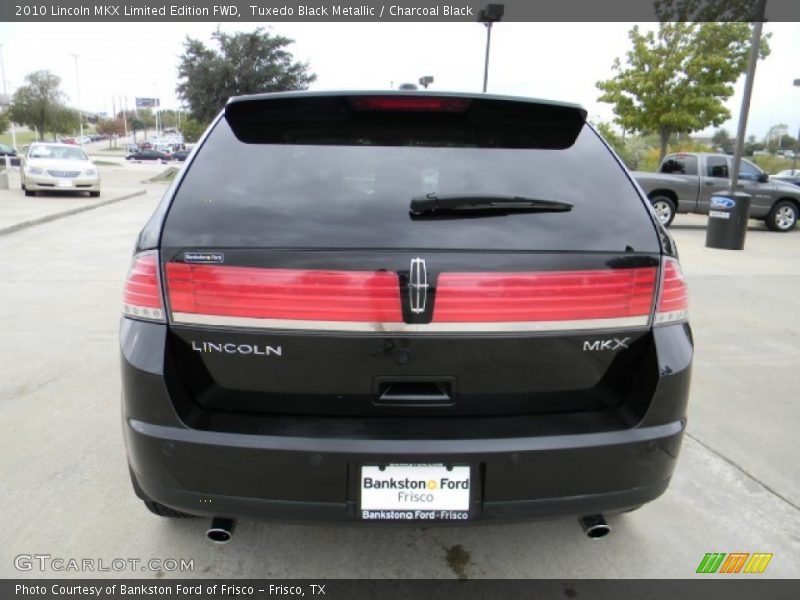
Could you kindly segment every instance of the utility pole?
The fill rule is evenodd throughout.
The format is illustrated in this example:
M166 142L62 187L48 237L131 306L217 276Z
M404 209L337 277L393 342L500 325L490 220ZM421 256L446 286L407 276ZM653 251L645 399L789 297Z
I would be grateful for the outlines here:
M797 163L798 153L800 153L800 125L798 128L798 136L796 141L793 159L793 170L797 171ZM800 78L794 80L793 85L800 88Z
M6 84L4 65L2 50L2 44L0 44L0 76L2 80L3 93L7 100L10 100L8 96ZM17 145L16 140L15 124L13 120L10 120L11 131L12 137L12 146L16 149Z
M79 116L80 142L81 147L83 147L84 143L83 117L81 105L79 78L78 59L78 55L73 53L72 55L74 59L75 63L76 84L77 98L78 110Z
M120 101L123 107L122 109L123 121L126 139L128 135L127 122L127 94L124 97L124 104L121 96Z

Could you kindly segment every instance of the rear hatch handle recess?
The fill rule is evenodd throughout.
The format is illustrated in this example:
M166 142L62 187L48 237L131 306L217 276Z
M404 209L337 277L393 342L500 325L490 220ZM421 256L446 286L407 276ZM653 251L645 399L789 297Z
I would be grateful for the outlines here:
M451 216L479 216L483 214L506 214L520 212L567 212L573 209L573 204L565 202L508 195L480 194L442 194L431 193L411 198L410 213L412 217L433 216L440 214Z

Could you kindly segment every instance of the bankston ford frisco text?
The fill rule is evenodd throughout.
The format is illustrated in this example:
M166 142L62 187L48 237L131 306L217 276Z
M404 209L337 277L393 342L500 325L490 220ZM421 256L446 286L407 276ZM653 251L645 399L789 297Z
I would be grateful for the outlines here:
M412 480L407 477L398 481L392 477L387 480L374 480L369 477L365 477L362 482L363 489L388 489L397 490L397 501L403 503L428 503L434 501L433 491L437 489L444 490L453 490L458 489L469 490L469 480L453 480L443 476L438 483L434 480ZM469 517L467 511L449 510L417 510L412 511L392 510L362 510L362 519L371 519L408 520L414 519L425 520L465 520ZM407 490L423 490L418 493Z
M471 479L469 466L454 466L449 468L443 465L393 465L386 467L362 466L360 515L362 519L373 520L463 520L469 518Z

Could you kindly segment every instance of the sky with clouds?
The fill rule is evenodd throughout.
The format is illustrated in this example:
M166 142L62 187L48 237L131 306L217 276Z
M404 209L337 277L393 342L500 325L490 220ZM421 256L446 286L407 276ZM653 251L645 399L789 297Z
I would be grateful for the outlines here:
M1 23L0 34L6 81L10 93L23 83L26 73L46 68L59 76L72 105L76 105L76 72L73 54L77 54L82 108L111 113L113 97L127 96L130 107L135 96L159 96L165 108L178 107L175 89L179 57L187 36L208 41L217 24L211 23ZM261 24L271 31L296 40L290 49L297 59L307 62L318 78L311 89L387 89L429 74L435 77L435 90L476 91L481 90L486 33L479 23L374 23L293 23ZM630 23L500 23L493 27L489 91L575 102L585 106L593 120L612 120L611 106L597 102L596 81L610 77L613 60L627 52ZM747 133L762 137L771 125L785 122L794 136L800 127L800 87L793 87L793 80L800 77L800 23L767 23L763 29L771 34L772 54L758 65ZM738 118L744 77L736 85L736 95L726 103L734 120ZM223 32L254 30L258 23L222 23ZM734 134L736 120L724 124Z

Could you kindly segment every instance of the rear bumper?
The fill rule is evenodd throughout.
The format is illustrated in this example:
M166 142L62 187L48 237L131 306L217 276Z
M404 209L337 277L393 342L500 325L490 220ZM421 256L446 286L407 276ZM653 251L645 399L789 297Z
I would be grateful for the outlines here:
M599 426L598 418L589 413L559 416L443 419L406 418L367 421L362 419L261 416L247 421L252 426L247 431L210 426L192 405L174 379L164 374L175 368L165 350L166 326L123 318L121 332L123 391L123 428L133 482L138 494L180 511L198 515L293 520L360 521L360 470L362 465L405 464L443 464L470 465L472 474L470 519L485 522L624 511L653 500L666 490L676 465L684 430L692 354L691 331L684 325L659 326L654 333L659 375L654 390L631 397L627 411Z
M472 501L471 518L475 520L519 519L548 516L622 511L653 500L665 491L675 466L685 424L683 420L655 427L594 434L524 438L467 440L341 440L219 433L155 425L126 419L125 432L135 485L143 495L180 511L198 515L266 518L270 519L343 521L359 519L359 467L364 464L422 463L466 464L472 466L478 485Z

